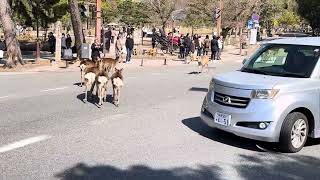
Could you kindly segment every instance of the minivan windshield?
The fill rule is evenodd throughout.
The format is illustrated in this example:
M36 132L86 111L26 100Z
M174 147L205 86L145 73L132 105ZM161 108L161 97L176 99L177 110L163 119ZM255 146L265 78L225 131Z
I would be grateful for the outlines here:
M313 46L293 45L266 44L265 44L253 55L251 59L246 62L241 70L243 72L259 74L275 76L289 77L302 78L309 78L311 75L319 59L320 47Z

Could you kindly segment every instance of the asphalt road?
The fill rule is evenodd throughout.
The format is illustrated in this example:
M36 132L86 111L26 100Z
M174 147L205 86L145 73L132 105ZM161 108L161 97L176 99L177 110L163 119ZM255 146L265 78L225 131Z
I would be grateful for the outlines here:
M191 73L197 69L195 64L179 66L132 68L125 70L125 86L123 90L119 109L115 107L110 103L106 103L100 110L92 103L83 104L83 88L77 87L79 72L50 72L10 75L0 75L0 180L32 180L39 179L68 180L106 180L113 179L146 180L233 179L246 179L250 180L263 179L320 179L320 140L310 140L307 146L298 154L281 154L270 144L265 144L242 138L227 133L212 129L203 124L199 118L199 113L202 101L206 93L209 81L214 74L233 70L240 68L240 61L213 64L209 73L197 74Z

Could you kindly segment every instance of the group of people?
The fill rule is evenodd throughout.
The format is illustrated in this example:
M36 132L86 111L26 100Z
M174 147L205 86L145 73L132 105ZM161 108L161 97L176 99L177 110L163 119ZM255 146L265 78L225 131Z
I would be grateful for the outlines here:
M209 38L209 35L206 35L205 39L204 39L196 33L193 37L190 37L189 32L186 36L182 33L179 39L179 49L180 53L179 58L183 59L187 57L190 53L195 54L196 52L197 56L200 56L205 55L209 55L209 51L211 50L211 60L221 60L221 54L223 50L224 46L224 42L223 37L213 35L212 39Z
M62 57L64 55L64 51L67 49L71 49L72 47L72 39L70 35L70 34L65 35L65 33L62 33L61 42ZM50 51L52 55L53 54L55 53L56 43L56 38L52 32L51 31L48 35L48 39L49 51Z
M126 51L126 63L131 63L131 58L133 53L134 45L134 41L132 33L133 33L133 29L130 28L130 30L120 31L118 34L114 29L108 28L105 34L104 33L105 39L104 43L99 44L96 39L94 42L91 46L92 54L91 52L91 57L94 61L98 59L101 55L105 47L106 53L109 53L110 51L111 44L115 44L115 51L116 59L120 61L122 60L123 46L121 40L124 35L126 35L125 47ZM115 43L114 39L116 39Z

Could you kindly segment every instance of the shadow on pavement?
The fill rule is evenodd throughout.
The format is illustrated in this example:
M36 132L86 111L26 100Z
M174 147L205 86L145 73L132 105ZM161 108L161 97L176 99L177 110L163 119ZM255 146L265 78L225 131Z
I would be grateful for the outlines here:
M210 127L203 123L200 117L193 117L195 118L190 118L182 120L182 123L189 128L200 135L209 139L225 144L243 149L251 150L252 151L262 152L265 151L257 147L257 141L249 140L251 139L242 138L226 132L216 129Z
M94 105L97 105L98 101L99 101L96 95L92 95L89 91L88 94L88 101L87 103L90 103ZM110 103L112 104L113 99L111 94L108 94L106 98L106 102L104 103ZM81 93L83 94L79 94L77 97L77 99L78 99L83 102L85 103L84 101L83 101L85 97L85 93Z
M201 74L201 72L198 72L195 71L187 73L190 75L197 74Z
M81 86L81 82L77 82L79 83L75 83L72 85L81 87L80 84ZM84 85L83 86L84 88Z
M268 156L264 153L260 153L253 155L239 155L239 162L246 162L240 164L235 167L240 177L246 180L267 180L272 179L287 180L291 180L293 179L298 180L302 179L311 180L319 180L320 178L319 174L320 164L320 159L311 156L297 155L275 154Z
M220 174L221 168L214 166L198 166L197 168L181 167L169 169L154 169L150 167L143 165L137 165L131 166L127 169L120 169L112 166L106 165L93 166L89 166L83 163L79 163L73 167L55 175L55 177L61 180L217 180L221 179Z
M203 88L193 87L189 89L189 91L202 92L208 92L208 88Z

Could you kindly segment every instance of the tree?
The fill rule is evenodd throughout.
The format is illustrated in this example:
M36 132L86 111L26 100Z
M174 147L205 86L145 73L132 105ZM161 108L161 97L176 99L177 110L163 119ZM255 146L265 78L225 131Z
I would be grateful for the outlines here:
M298 5L298 11L301 17L305 18L310 24L311 28L312 27L314 35L320 35L320 1L318 0L296 0Z
M14 23L11 16L12 12L9 4L7 0L0 0L0 16L2 25L4 29L4 32L7 50L8 58L5 66L11 68L12 68L17 65L18 61L21 65L25 64L22 58L22 56L19 43L17 39L16 38L16 32Z
M186 9L187 11L186 19L185 20L185 24L189 26L199 26L204 25L209 26L213 26L213 11L217 2L217 0L191 0L187 5Z
M171 18L171 14L175 9L175 5L177 0L146 0L146 7L148 7L151 13L149 13L155 17L152 18L159 20L162 26L162 28L165 32L165 28L167 23L170 19Z
M83 31L82 20L81 22L80 12L78 6L78 1L76 0L68 0L70 13L71 15L71 19L74 33L75 37L75 46L77 50L78 58L81 54L81 46L84 41L84 36Z
M283 12L281 16L280 16L278 20L279 24L281 24L286 30L289 26L290 27L298 26L300 24L300 20L299 16L292 11L287 10Z

